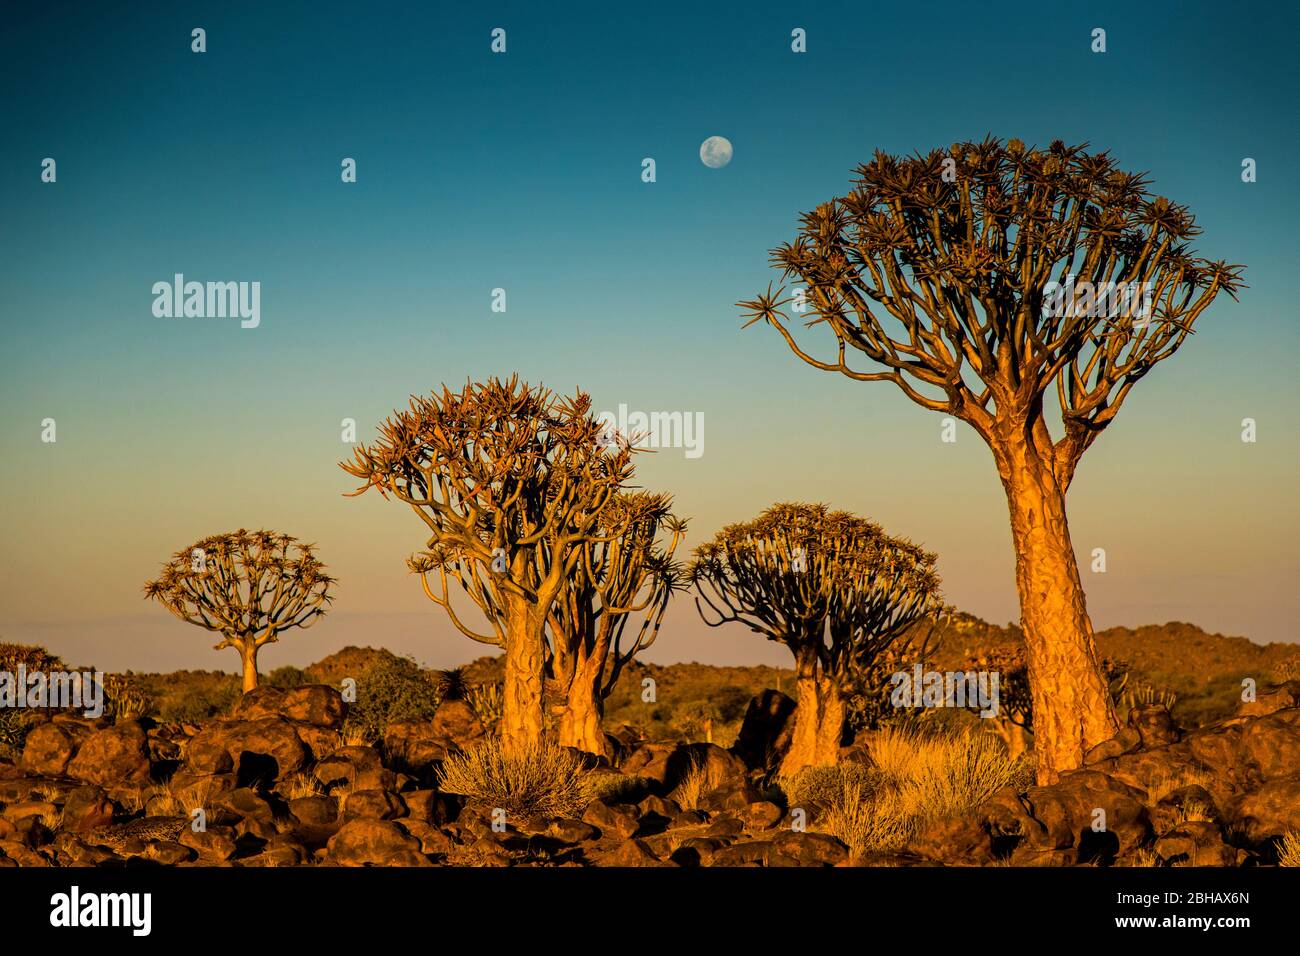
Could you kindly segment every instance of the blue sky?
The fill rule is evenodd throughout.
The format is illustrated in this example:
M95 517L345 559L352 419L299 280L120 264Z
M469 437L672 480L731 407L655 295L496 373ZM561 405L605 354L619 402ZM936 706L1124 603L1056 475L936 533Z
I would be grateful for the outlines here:
M583 386L600 406L704 412L708 450L697 462L667 451L646 457L644 483L676 494L695 543L725 523L750 517L776 499L820 499L873 517L937 551L950 600L997 622L1017 617L1004 503L987 453L969 433L956 447L937 444L938 422L887 384L859 385L802 366L763 328L742 332L735 304L768 284L767 249L793 236L798 214L845 190L853 167L878 148L903 153L986 135L1090 143L1153 177L1157 191L1191 206L1204 230L1199 252L1249 266L1242 304L1217 302L1191 345L1141 384L1116 424L1084 461L1069 502L1078 547L1107 546L1113 570L1085 583L1098 626L1183 619L1262 640L1289 640L1296 615L1297 342L1293 281L1297 224L1295 10L1193 3L1128 5L783 3L610 5L241 3L15 4L0 13L4 137L0 155L0 436L7 451L0 484L8 540L0 550L0 636L44 641L102 666L222 666L202 635L139 600L138 586L168 554L213 531L265 524L316 542L342 581L335 615L267 663L311 660L340 643L389 643L438 664L479 652L445 626L401 566L421 528L393 505L344 499L339 420L356 417L362 435L411 393L511 371L566 391ZM261 281L262 326L154 318L150 286L180 271L190 279ZM704 632L683 600L656 652L666 659L783 660L748 633ZM732 140L736 157L720 171L699 163L699 142L716 133ZM1260 444L1244 447L1236 437L1242 416L1260 419ZM58 445L39 443L39 421L58 420ZM340 183L341 158L357 159L358 182ZM1239 181L1243 156L1258 161L1259 182ZM40 183L42 158L57 159L58 183ZM206 28L208 52L191 53L190 30ZM507 30L507 53L489 52L492 28ZM1089 51L1093 27L1107 30L1107 53ZM808 53L790 52L793 28L807 30ZM507 289L507 313L489 311L495 287ZM657 183L640 181L642 158L656 159Z

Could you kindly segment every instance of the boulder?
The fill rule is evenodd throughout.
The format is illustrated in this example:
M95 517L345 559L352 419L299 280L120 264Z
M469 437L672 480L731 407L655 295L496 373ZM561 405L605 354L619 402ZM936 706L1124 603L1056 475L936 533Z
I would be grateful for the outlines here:
M1254 701L1243 701L1239 703L1236 712L1239 717L1256 717L1269 715L1285 709L1300 706L1300 681L1289 681L1280 685L1269 687L1259 692Z
M450 748L454 745L451 739L440 732L433 720L403 720L390 723L385 727L383 739L383 752L391 768L420 776L434 764L445 759Z
M149 782L151 774L147 736L140 722L132 720L119 723L96 731L87 738L67 765L67 775L82 781L103 786L142 785Z
M345 821L360 818L367 818L385 820L394 819L405 814L406 808L399 796L385 790L374 789L370 790L354 790L349 793L343 806L343 817Z
M1052 787L1034 787L1027 791L1025 798L1035 818L1042 823L1051 837L1055 848L1077 847L1080 863L1095 860L1113 861L1116 856L1144 843L1150 838L1151 830L1148 812L1144 804L1146 794L1091 768L1065 774Z
M793 730L793 715L796 708L795 701L779 691L768 689L752 699L748 705L732 752L749 768L764 769L778 765L788 751Z
M1300 831L1300 774L1263 783L1255 792L1243 796L1228 809L1228 815L1241 826L1248 841L1258 845L1292 830Z
M202 831L194 832L190 827L183 830L178 839L179 843L194 850L205 861L223 862L233 857L236 851L236 844L233 830L227 827L211 826Z
M1161 703L1131 708L1128 718L1129 727L1138 733L1142 747L1151 749L1177 742L1182 736L1182 730L1176 726L1167 707Z
M442 702L435 712L432 723L432 730L435 735L448 739L461 749L484 736L485 731L482 724L470 704L463 700L448 700Z
M69 727L52 721L47 721L34 726L27 735L22 754L22 765L34 773L51 776L59 776L64 774L77 749L78 739Z
M336 750L313 767L313 774L319 782L326 786L342 783L355 787L360 777L368 775L372 776L384 770L379 752L375 748L366 746L346 746Z
M186 749L186 765L191 771L199 773L225 773L229 768L219 752L224 750L241 783L269 783L300 770L307 765L310 755L298 736L292 723L281 717L271 716L247 720L228 720L216 721L206 726L191 739Z
M263 687L244 694L232 707L231 717L241 720L255 720L280 717L296 723L338 731L342 728L347 712L347 706L338 690L327 685L305 685L287 689Z
M848 857L848 848L836 838L827 834L812 832L800 832L788 830L779 833L772 839L773 846L786 856L796 861L802 866L833 866L845 862Z
M328 842L328 859L337 865L350 866L379 865L404 866L424 866L431 865L420 851L420 841L391 822L366 818L358 818L345 824Z
M624 839L630 838L639 830L640 822L636 808L628 805L606 803L598 799L592 801L585 809L582 821L598 829L603 836Z
M1179 864L1197 866L1235 866L1237 859L1237 850L1225 844L1220 830L1215 824L1207 821L1188 821L1156 840L1154 847L1155 854L1167 865Z

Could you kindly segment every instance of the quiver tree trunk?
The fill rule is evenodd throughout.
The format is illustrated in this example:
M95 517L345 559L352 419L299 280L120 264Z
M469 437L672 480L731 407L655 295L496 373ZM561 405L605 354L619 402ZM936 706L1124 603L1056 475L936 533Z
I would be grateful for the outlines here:
M242 689L245 694L258 688L257 655L258 649L254 639L250 636L237 645L241 656L242 668Z
M780 767L781 775L789 776L808 766L830 766L838 763L846 713L844 703L834 679L820 668L815 646L803 646L796 653L796 685L797 705L790 747Z
M603 703L599 690L603 659L589 658L578 663L562 709L559 713L557 723L557 739L561 746L573 747L588 753L603 756L609 756L608 742L602 729Z
M1012 440L996 444L993 451L1007 496L1016 555L1016 573L1032 701L1034 747L1039 785L1054 783L1062 772L1081 767L1086 750L1114 736L1120 730L1107 684L1100 665L1066 517L1064 493L1052 469L1028 441Z
M544 637L540 623L524 600L512 599L507 609L505 666L503 692L503 707L500 729L502 746L507 753L516 754L540 745L543 728Z

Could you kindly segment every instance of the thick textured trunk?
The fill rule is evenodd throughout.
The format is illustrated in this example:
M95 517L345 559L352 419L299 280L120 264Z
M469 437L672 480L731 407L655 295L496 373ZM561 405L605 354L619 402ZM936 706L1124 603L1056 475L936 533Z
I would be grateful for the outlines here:
M1108 687L1100 666L1066 518L1064 493L1051 469L1028 441L1008 440L993 449L1009 503L1011 528L1016 552L1017 579L1032 698L1034 747L1039 785L1054 783L1062 772L1081 767L1086 750L1114 736L1119 729Z
M599 661L581 661L578 666L573 680L569 688L565 705L559 716L557 731L559 744L602 756L608 756L608 743L602 729L602 705L597 688L600 674Z
M525 601L512 598L506 612L506 645L502 716L500 724L501 744L507 754L517 754L540 743L542 738L543 714L544 653L543 630Z
M818 666L815 648L801 648L796 654L796 679L797 707L794 717L795 722L790 747L781 765L780 774L789 776L808 766L830 766L838 763L845 718L844 703L834 682Z
M250 639L239 646L242 664L242 689L245 694L258 688L257 657L257 645Z

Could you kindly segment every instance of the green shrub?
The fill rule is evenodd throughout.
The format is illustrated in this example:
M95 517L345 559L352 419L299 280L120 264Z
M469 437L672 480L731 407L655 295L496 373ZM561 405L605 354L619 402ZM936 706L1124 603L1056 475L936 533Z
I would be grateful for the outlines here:
M234 703L243 694L240 678L229 675L212 686L187 688L181 695L166 698L159 706L159 716L163 721L197 724L228 713Z
M304 685L311 682L304 671L292 665L286 665L271 671L265 681L266 686L283 689L288 689Z
M432 718L441 700L435 681L411 658L386 655L375 660L357 679L357 700L350 705L345 732L351 736L372 740L381 739L386 724L400 720Z

